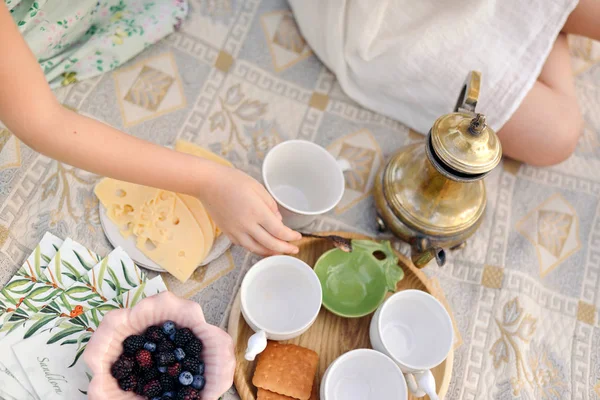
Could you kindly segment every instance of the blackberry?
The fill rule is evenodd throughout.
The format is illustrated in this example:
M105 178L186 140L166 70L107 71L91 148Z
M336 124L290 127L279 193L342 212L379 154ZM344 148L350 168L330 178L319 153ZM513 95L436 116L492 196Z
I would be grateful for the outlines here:
M180 348L176 348L173 352L173 353L178 361L180 361L184 359L185 358L185 354L184 350Z
M143 336L139 335L132 335L123 340L123 345L124 353L128 355L134 355L138 350L142 349L146 341Z
M141 381L145 383L150 381L151 380L159 377L159 372L156 368L152 367L151 367L140 369L139 376L141 379Z
M158 343L159 342L165 338L165 335L162 328L158 326L152 326L148 327L144 334L145 338L149 341L154 343Z
M175 346L173 342L172 342L167 338L166 338L158 342L156 351L159 352L170 352L174 350Z
M182 370L181 364L179 363L174 363L167 368L167 374L173 378L177 378L181 372Z
M159 366L163 366L173 364L176 360L175 355L171 352L162 352L156 354L156 362Z
M122 390L127 391L132 391L136 388L138 384L138 380L137 376L133 375L129 375L129 376L123 378L119 380L118 381L119 386Z
M141 368L148 368L153 366L152 354L147 350L143 349L142 350L138 350L136 354L136 360L138 364Z
M176 400L196 400L200 399L200 395L199 391L188 386L183 388L178 392Z
M201 375L195 375L193 379L192 386L193 388L198 390L201 391L205 386L206 382L205 378Z
M184 347L191 339L195 338L195 337L192 331L188 328L184 328L177 330L175 333L174 342L177 347Z
M164 333L168 335L170 335L175 332L175 323L171 321L167 321L163 324L162 328Z
M163 374L159 376L159 381L162 387L163 391L167 392L175 389L175 383L174 379L170 376L165 374Z
M193 381L193 375L188 371L184 371L180 374L178 379L180 384L184 386L189 386Z
M189 371L193 373L194 374L199 374L199 370L201 361L195 358L186 358L182 363L183 370Z
M146 383L143 388L143 395L147 396L148 397L152 397L159 396L162 392L162 387L158 379L153 379Z
M122 354L112 366L111 369L111 374L114 378L118 380L124 378L132 373L135 364L134 360L130 357L123 355Z
M203 348L202 342L197 338L195 336L194 338L190 340L187 344L184 349L185 353L188 357L199 358L200 358L201 352Z

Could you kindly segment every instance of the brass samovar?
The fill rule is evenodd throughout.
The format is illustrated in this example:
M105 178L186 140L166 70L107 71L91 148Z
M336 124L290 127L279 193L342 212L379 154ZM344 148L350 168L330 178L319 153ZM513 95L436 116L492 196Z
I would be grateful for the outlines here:
M398 237L411 245L411 257L415 265L421 268L435 257L439 266L444 265L446 257L445 249L454 249L464 246L467 240L481 224L486 206L486 193L483 178L500 163L502 152L501 145L495 132L487 125L485 116L475 112L480 89L481 73L473 71L469 74L453 113L443 115L436 120L429 132L425 144L420 143L409 145L396 152L380 170L375 183L375 198L378 211L378 223L382 229L389 229Z

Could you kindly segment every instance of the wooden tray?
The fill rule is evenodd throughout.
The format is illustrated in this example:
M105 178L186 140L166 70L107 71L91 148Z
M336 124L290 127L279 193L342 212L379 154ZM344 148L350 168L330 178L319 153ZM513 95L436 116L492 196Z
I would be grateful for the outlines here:
M345 352L358 348L371 348L369 338L369 326L372 314L365 317L354 319L342 318L331 313L322 307L317 319L311 328L301 336L285 342L295 344L312 349L319 354L319 365L314 385L311 400L320 398L318 393L321 379L327 368L333 361ZM246 361L244 355L248 338L254 333L245 321L241 313L239 291L230 314L228 331L234 340L237 363L234 379L235 386L242 400L256 400L256 389L252 383L252 377L254 373L255 363ZM396 251L400 264L406 275L397 286L397 290L416 289L431 292L431 288L425 275L405 257ZM332 248L328 241L308 238L303 238L298 244L301 252L296 256L313 267L321 254ZM447 359L432 371L436 379L439 398L443 399L448 389L452 373L453 359L453 349ZM355 239L371 239L361 235L344 232L331 232L323 234L334 234ZM409 395L409 399L417 398ZM424 399L430 400L427 395Z

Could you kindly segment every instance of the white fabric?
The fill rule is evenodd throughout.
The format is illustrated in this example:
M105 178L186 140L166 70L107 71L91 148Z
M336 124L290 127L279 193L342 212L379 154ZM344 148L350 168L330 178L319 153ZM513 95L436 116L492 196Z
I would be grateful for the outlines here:
M349 0L289 0L300 29L317 56L335 73L342 88L352 99L366 107L400 121L419 132L426 133L437 117L452 110L469 70L480 70L483 77L481 96L476 110L486 115L491 126L498 131L511 116L535 82L559 32L578 1L574 0Z

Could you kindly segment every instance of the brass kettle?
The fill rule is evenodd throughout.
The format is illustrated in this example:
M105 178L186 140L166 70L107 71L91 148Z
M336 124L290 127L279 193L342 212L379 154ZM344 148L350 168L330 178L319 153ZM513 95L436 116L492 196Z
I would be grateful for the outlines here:
M375 197L378 214L378 224L382 230L389 229L398 237L411 245L411 257L416 267L421 268L435 257L439 266L444 265L446 258L445 249L454 249L464 246L467 240L481 224L486 206L486 193L483 178L500 162L502 154L501 144L496 134L486 123L485 115L475 113L480 90L481 76L480 72L472 71L468 76L453 112L439 117L430 130L425 143L412 144L397 151L379 171L375 183Z

